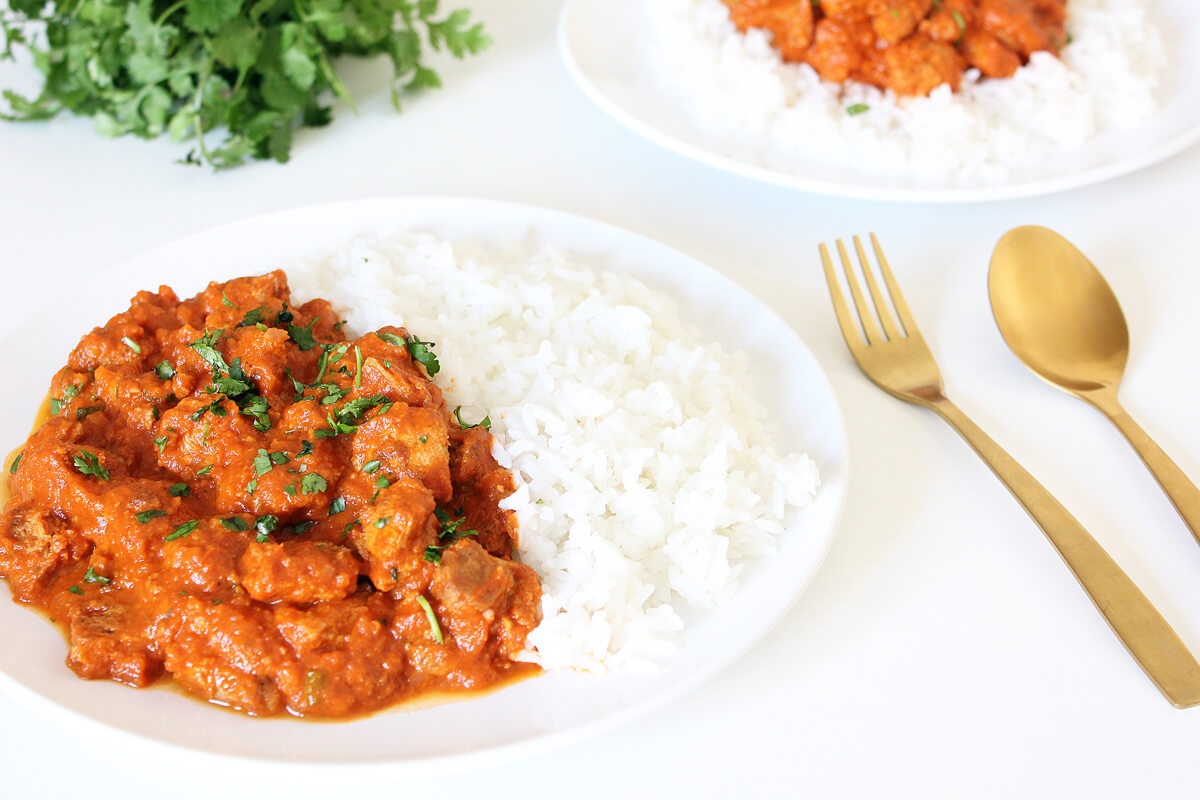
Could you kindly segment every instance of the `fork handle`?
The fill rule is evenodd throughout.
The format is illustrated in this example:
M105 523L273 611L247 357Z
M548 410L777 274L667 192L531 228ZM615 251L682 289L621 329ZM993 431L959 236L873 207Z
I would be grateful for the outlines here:
M940 397L928 406L953 426L989 466L1042 529L1116 634L1148 676L1175 707L1185 708L1200 704L1200 666L1171 627L1134 583L1078 521L1028 472L949 400Z
M1117 400L1115 391L1107 390L1105 392L1088 394L1085 398L1108 417L1124 435L1145 463L1196 539L1200 542L1200 490L1137 422L1133 420Z

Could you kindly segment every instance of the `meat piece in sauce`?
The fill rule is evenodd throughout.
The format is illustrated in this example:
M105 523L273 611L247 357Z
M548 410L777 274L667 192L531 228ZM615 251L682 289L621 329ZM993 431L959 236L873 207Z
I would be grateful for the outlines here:
M799 2L792 0L743 0L730 4L732 20L740 29L761 28L773 33L773 43L785 61L794 62L803 61L813 38L813 10L810 0Z
M448 623L462 647L483 647L492 634L498 636L502 653L515 658L523 648L525 636L538 622L535 604L539 593L537 577L528 566L493 556L473 540L463 539L444 551L441 566L434 579L431 592L449 614Z
M1057 53L1066 42L1065 0L818 0L774 0L724 0L734 23L742 31L757 27L771 32L773 44L785 61L806 61L825 80L838 83L856 81L891 90L902 96L924 96L943 84L957 91L965 68L975 67L987 78L1008 78L1037 51Z
M167 287L137 294L129 309L84 337L51 383L52 415L28 438L9 484L13 494L0 515L0 569L18 601L36 606L69 629L69 665L79 676L145 686L165 673L196 695L258 715L282 713L335 717L360 714L429 692L484 688L531 670L514 660L540 617L540 585L533 571L511 560L516 524L498 504L513 491L512 476L491 457L492 438L484 428L461 429L436 386L408 351L409 332L394 326L348 341L332 306L320 299L295 306L282 271L215 284L183 302ZM437 606L440 641L418 599L427 597Z
M237 562L241 585L253 599L267 603L283 602L305 604L344 598L355 588L359 570L359 563L348 550L330 544L305 541L289 541L284 543L265 542L249 544Z

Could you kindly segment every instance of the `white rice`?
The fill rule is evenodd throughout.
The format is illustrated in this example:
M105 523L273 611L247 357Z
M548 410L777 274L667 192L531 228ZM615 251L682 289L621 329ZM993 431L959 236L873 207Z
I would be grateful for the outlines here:
M958 93L943 85L926 98L902 98L866 85L824 83L808 64L785 64L770 44L770 34L760 30L737 31L722 0L656 0L646 3L649 32L646 40L652 81L679 102L684 114L700 129L724 139L726 154L786 171L810 172L816 164L894 179L903 185L960 185L1001 181L1045 169L1052 158L1069 153L1109 131L1130 127L1152 116L1159 107L1155 94L1167 64L1163 41L1148 12L1148 0L1068 0L1068 31L1072 39L1059 57L1039 52L1010 79L981 80L977 70L969 70ZM869 105L869 111L852 116L845 110L853 104Z
M811 501L818 484L817 468L806 455L777 453L763 407L754 397L744 359L704 341L682 318L672 300L629 277L576 264L565 254L548 250L530 256L449 243L426 234L391 239L355 241L320 263L286 268L297 297L327 297L359 332L397 323L435 343L442 369L436 378L452 407L462 404L464 420L490 418L503 462L511 465L520 487L507 502L520 520L520 557L542 577L544 622L531 634L529 658L549 669L571 668L596 672L651 669L677 649L686 612L721 602L737 589L744 567L754 559L774 551L787 514Z

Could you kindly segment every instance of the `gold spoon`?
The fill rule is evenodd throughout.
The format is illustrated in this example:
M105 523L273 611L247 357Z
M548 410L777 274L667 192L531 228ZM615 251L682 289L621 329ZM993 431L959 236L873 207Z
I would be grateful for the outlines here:
M1088 402L1107 415L1135 448L1195 536L1200 542L1200 490L1118 403L1117 391L1129 354L1129 335L1124 315L1109 285L1090 261L1064 237L1042 226L1025 226L1011 230L1000 239L993 254L989 275L989 292L995 320L1010 349L1031 369L1048 382Z

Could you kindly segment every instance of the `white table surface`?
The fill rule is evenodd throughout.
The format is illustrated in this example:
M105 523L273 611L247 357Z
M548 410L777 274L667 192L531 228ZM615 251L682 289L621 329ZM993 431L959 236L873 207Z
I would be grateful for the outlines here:
M0 126L0 332L17 324L25 310L53 302L54 290L174 237L261 212L338 199L400 194L474 195L555 207L628 227L700 258L755 292L794 326L827 369L845 411L852 454L851 488L844 524L826 564L803 599L766 640L696 693L626 728L555 753L480 772L352 788L343 774L344 790L410 797L549 796L1070 797L1159 797L1195 795L1200 712L1172 710L1128 657L1042 536L971 451L935 417L880 393L857 372L834 325L816 255L817 242L871 229L879 233L946 376L950 394L1060 498L1114 555L1194 649L1200 652L1200 549L1120 435L1096 412L1034 379L1005 348L988 310L985 277L990 248L1006 229L1025 222L1049 225L1071 238L1100 266L1123 301L1134 345L1123 398L1188 473L1200 479L1200 333L1193 316L1200 293L1200 147L1141 173L1105 185L1041 199L957 207L886 205L827 199L751 183L688 162L635 137L593 108L570 84L554 46L557 0L490 0L477 3L498 43L486 56L445 68L447 90L412 101L401 117L390 113L384 63L347 67L361 116L340 109L333 127L299 135L291 165L257 164L221 174L171 164L178 150L167 143L100 139L83 120ZM64 729L0 695L0 797L241 797L325 797L330 787L257 785L179 760L145 754ZM29 69L0 64L0 85L35 85Z

